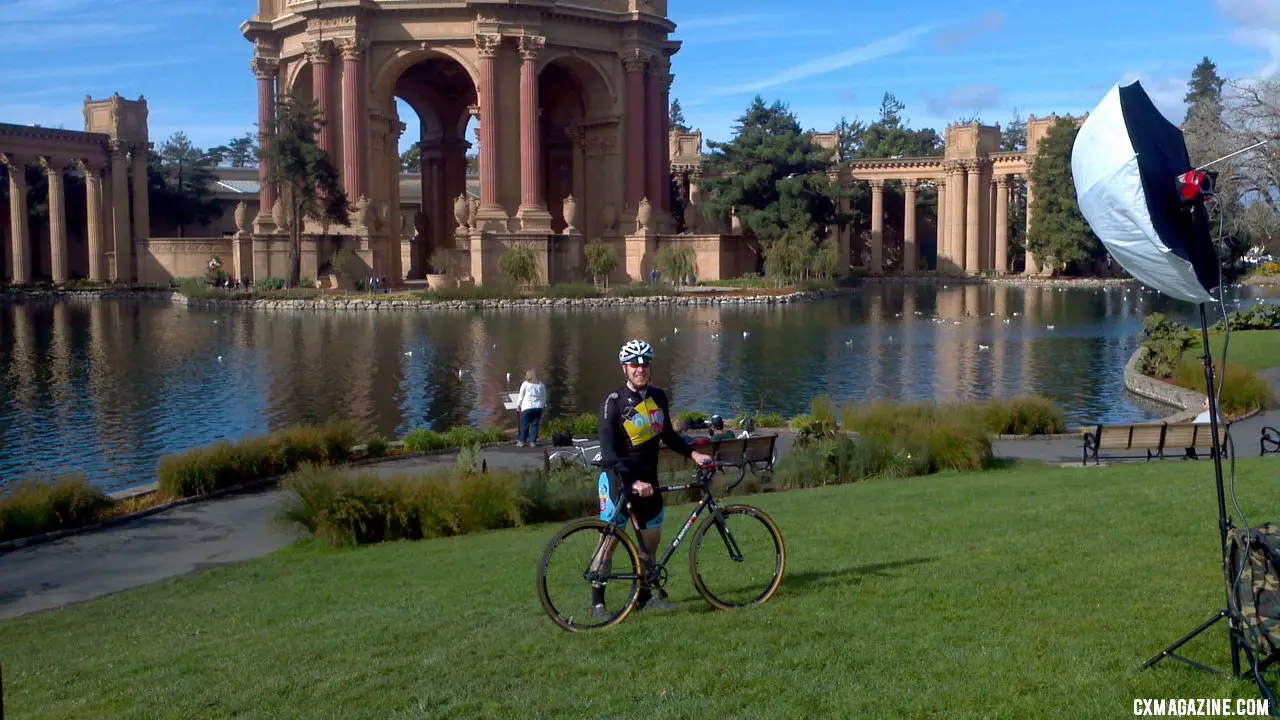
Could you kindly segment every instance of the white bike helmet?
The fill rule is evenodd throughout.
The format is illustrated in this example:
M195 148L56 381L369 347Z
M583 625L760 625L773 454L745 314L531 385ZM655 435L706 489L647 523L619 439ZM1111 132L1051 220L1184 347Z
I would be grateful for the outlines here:
M624 344L620 350L618 355L620 364L650 364L654 354L652 346L643 340L633 339Z

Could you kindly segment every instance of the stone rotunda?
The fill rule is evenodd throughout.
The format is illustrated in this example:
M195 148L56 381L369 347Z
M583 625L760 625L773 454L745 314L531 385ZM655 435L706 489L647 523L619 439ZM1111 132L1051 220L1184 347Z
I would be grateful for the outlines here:
M482 283L496 277L499 256L514 244L532 248L540 259L543 282L581 278L585 239L617 243L620 270L640 270L632 255L650 256L658 234L676 231L670 208L669 94L672 56L679 50L665 0L530 0L526 2L347 0L258 0L258 13L241 28L254 47L252 66L258 81L259 127L271 127L278 98L293 90L316 103L326 125L319 141L333 156L355 211L350 228L307 227L302 274L327 261L339 236L374 274L421 279L431 266L448 263L452 273ZM421 142L421 213L402 218L399 140L406 131ZM276 251L263 261L258 238L284 237L273 218L279 190L266 182L271 169L263 164L258 218L253 222L255 275L275 271ZM478 202L466 199L466 153L478 143L481 176ZM412 107L418 118L398 117L397 98ZM465 131L474 116L478 137L468 138Z

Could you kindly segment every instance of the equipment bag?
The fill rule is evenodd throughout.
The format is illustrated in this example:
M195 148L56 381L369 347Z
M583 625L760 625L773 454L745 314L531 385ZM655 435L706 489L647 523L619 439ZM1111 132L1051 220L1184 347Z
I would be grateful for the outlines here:
M1280 650L1280 526L1267 523L1248 531L1238 528L1233 530L1228 541L1232 587L1233 609L1247 645L1255 649L1262 661Z

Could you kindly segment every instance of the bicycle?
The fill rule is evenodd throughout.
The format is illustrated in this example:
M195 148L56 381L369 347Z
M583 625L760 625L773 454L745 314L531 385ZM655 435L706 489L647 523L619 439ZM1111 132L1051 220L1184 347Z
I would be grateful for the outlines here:
M597 518L581 518L562 527L545 547L538 565L537 590L541 605L555 623L567 631L602 629L621 623L636 609L642 584L665 599L665 587L669 577L666 565L700 515L707 510L711 512L694 532L689 551L689 565L695 589L712 608L727 610L768 602L779 586L785 572L786 548L781 534L771 517L756 507L742 504L719 506L710 487L716 474L723 467L740 467L738 479L726 488L726 493L745 480L747 464L713 461L695 469L693 483L655 487L655 491L664 493L698 489L703 495L659 561L642 570L640 556L636 544L617 523L625 510L635 528L634 515L629 512L633 493L625 488L609 523ZM720 564L745 566L750 561L758 564L763 581L747 581L736 591L733 583L707 582ZM566 561L563 600L552 599L551 561ZM600 618L591 615L591 587L604 586L608 617ZM571 542L584 542L581 556L576 557L565 547ZM710 528L715 527L722 543L707 542ZM611 544L616 545L608 562L603 561ZM562 585L556 572L557 596ZM637 531L636 537L643 549L643 540ZM620 594L623 599L612 608ZM621 561L620 573L614 571Z
M555 451L548 456L547 463L550 468L554 469L567 465L580 465L589 470L593 463L600 460L600 444L597 438L572 438L572 445Z

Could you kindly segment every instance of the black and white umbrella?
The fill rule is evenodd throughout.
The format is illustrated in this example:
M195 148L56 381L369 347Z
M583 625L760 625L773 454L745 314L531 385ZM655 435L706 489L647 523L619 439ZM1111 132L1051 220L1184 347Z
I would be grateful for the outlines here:
M1082 125L1073 146L1072 169L1080 211L1115 260L1139 281L1164 294L1193 303L1213 303L1212 291L1220 285L1219 260L1210 236L1208 215L1200 196L1210 185L1207 174L1191 165L1182 132L1159 112L1137 80L1113 87Z

